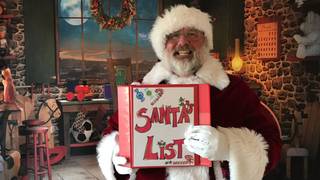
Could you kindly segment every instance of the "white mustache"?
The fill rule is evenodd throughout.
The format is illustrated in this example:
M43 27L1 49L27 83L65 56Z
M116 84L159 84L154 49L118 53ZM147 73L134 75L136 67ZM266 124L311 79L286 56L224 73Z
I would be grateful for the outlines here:
M185 45L181 47L176 47L174 50L174 55L189 55L193 53L194 52L194 48L193 48L188 45Z

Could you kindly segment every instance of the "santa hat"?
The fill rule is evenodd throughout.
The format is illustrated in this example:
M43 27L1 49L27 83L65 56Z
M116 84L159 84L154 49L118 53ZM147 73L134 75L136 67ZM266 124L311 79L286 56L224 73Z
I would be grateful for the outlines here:
M160 60L164 60L164 53L166 40L166 36L183 28L188 27L194 28L198 30L203 31L206 37L208 49L212 49L213 47L212 31L211 18L208 14L203 12L198 9L190 7L190 8L184 5L178 5L172 7L164 12L162 17L159 16L156 20L150 33L150 38L152 46L156 53L156 54Z

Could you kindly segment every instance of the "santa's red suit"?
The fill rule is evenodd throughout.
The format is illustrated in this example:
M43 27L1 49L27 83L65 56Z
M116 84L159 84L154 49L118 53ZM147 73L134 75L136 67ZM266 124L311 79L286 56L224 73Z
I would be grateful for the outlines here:
M157 55L161 59L143 79L142 84L157 84L161 83L176 84L194 84L205 83L211 85L211 101L212 125L217 132L225 137L223 143L228 144L228 148L226 152L220 152L226 156L228 161L212 161L213 165L211 168L205 167L177 167L159 168L141 169L135 170L129 175L119 175L114 168L112 161L113 147L117 147L118 114L115 114L109 121L108 128L104 130L105 135L97 147L99 165L105 177L109 180L115 179L160 180L207 180L212 179L221 180L225 179L238 180L257 180L262 179L263 175L275 166L280 158L281 141L280 138L280 130L275 117L265 105L261 103L255 93L241 80L237 77L226 74L221 64L218 60L213 60L208 53L203 56L203 61L202 65L193 75L186 77L179 77L168 68L163 53L164 49L164 45L158 45L159 36L168 34L182 28L187 24L203 31L208 39L208 47L213 48L209 41L212 40L211 31L208 25L203 25L203 22L196 21L202 18L203 13L195 8L188 8L184 6L175 6L171 11L167 11L164 16L157 20L151 34L151 41ZM165 19L172 13L177 17L185 15L187 10L189 16L195 17L195 21L185 20L187 22L172 23L176 25L169 26L171 21ZM158 24L164 23L166 27L155 30Z

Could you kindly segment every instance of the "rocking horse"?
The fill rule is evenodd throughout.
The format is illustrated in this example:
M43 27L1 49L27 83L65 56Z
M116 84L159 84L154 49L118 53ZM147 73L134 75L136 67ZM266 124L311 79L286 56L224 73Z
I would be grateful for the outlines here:
M55 146L54 139L54 135L55 127L52 122L54 120L58 120L61 116L62 112L61 111L61 106L56 99L48 99L44 101L43 101L40 107L37 116L36 114L37 119L41 120L43 122L41 125L48 127L49 131L48 130L49 138L49 146L50 160L50 164L55 164L61 161L66 154L67 150L65 146Z
M56 99L50 98L46 100L43 100L40 106L38 111L34 115L35 109L35 101L36 97L32 92L31 94L31 98L30 98L26 96L17 96L17 100L20 105L21 109L23 109L24 113L23 114L23 119L34 119L31 117L35 117L42 122L37 125L41 126L45 126L48 127L49 131L49 146L50 160L50 164L55 164L61 161L66 154L66 150L65 146L55 146L54 139L54 127L52 123L53 120L58 120L61 116L62 112L61 111L61 106Z

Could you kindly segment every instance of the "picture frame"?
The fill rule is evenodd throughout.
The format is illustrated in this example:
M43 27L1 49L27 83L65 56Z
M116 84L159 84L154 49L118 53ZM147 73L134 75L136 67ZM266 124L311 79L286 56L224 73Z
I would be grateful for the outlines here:
M262 18L258 19L257 30L257 58L261 60L278 60L280 56L280 47L281 49L280 42L280 22L279 18L275 17L270 17L272 18Z

